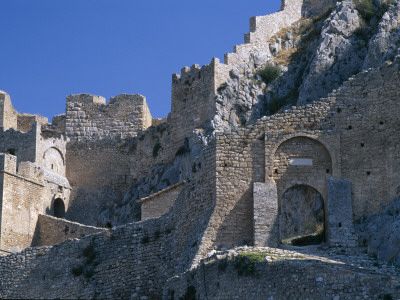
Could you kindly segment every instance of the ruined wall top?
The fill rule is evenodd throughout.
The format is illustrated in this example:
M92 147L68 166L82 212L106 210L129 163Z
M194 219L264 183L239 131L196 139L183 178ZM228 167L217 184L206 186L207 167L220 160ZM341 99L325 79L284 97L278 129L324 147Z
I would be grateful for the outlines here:
M108 138L123 138L137 135L139 131L144 130L152 125L152 118L144 96L140 95L121 94L111 98L107 104L104 97L87 94L80 94L78 95L71 95L67 97L65 123L65 130L66 136L73 140L89 139Z
M88 94L82 93L84 94L74 94L67 96L66 101L68 103L74 103L93 104L106 104L106 99L103 97L95 95Z

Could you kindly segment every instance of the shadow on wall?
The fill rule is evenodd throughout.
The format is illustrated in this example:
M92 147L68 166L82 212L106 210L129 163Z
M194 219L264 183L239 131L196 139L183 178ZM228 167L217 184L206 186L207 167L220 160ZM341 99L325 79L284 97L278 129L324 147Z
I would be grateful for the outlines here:
M228 194L225 199L220 198L217 209L222 211L223 219L221 224L218 228L215 245L219 247L228 247L250 245L254 245L254 209L253 186L254 182L265 182L265 136L263 132L258 138L252 141L250 145L244 140L236 144L238 148L228 154L234 156L238 153L243 153L248 152L250 157L246 158L247 163L251 163L251 170L245 171L242 169L237 173L238 168L232 165L224 166L229 175L224 180L230 181L227 183L220 182L221 186L226 184L233 185L235 189L235 194L227 192ZM235 161L235 157L229 157L230 161ZM276 218L275 223L279 224ZM227 203L228 207L225 206Z
M242 195L232 208L228 211L222 222L218 228L215 245L219 248L229 248L237 246L253 245L253 190L251 185Z
M79 188L78 190L74 191L74 195L71 195L71 201L69 205L68 209L65 214L66 219L86 225L97 226L97 219L100 213L105 206L107 202L112 202L118 199L118 195L115 194L112 188L108 186L104 186L97 189L95 188Z

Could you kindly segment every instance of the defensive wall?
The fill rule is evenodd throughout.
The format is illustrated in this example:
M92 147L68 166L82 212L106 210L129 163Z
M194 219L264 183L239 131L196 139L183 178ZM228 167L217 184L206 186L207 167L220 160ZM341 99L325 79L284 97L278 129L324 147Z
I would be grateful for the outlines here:
M134 95L122 94L110 99L110 101L107 105L103 97L86 94L80 94L78 95L71 95L67 97L65 128L66 135L72 140L78 140L84 138L93 138L97 139L105 137L120 138L135 136L141 131L152 125L152 119L144 97L140 95Z
M118 201L136 180L145 175L150 166L161 164L170 164L184 139L196 128L200 128L215 117L216 105L215 97L218 89L229 77L230 70L237 65L250 59L256 50L264 57L269 55L268 39L282 28L291 24L301 17L300 11L305 11L304 1L287 1L282 4L281 11L275 14L252 19L250 28L253 39L246 39L246 44L234 47L235 53L226 55L224 64L214 57L209 65L201 67L195 65L183 68L181 75L173 74L172 79L171 111L164 126L155 121L157 132L145 130L144 134L139 133L153 123L143 95L119 95L106 104L103 97L86 94L68 96L65 120L61 116L54 120L53 130L58 131L64 128L58 124L65 122L65 133L71 140L68 150L67 176L74 190L70 210L67 217L79 222L96 225L94 217L104 206L108 200ZM115 139L133 137L139 135L137 139L129 142L115 141ZM157 157L152 156L155 145L158 145ZM130 162L129 166L124 163L128 157ZM106 142L96 142L100 139L110 140ZM142 159L137 160L138 154ZM94 139L94 143L87 142ZM83 215L78 213L84 211Z
M167 188L162 190L147 197L138 200L137 203L141 205L141 220L144 221L153 218L161 216L165 214L170 210L174 203L176 199L179 195L183 187L184 182L180 182L172 185Z
M204 247L209 250L214 246L229 247L247 242L262 246L276 246L280 239L279 228L282 216L281 201L283 194L290 188L302 185L309 186L319 191L324 200L326 237L331 245L341 245L354 246L357 242L352 223L366 213L377 213L391 201L399 195L399 156L397 134L399 127L396 117L400 104L398 100L399 62L396 62L365 72L353 77L338 90L319 102L301 107L294 107L280 114L264 117L251 127L217 134L216 159L217 183L216 190L216 206L205 234L209 236L209 240L204 241ZM297 159L304 159L312 164L291 164Z
M175 142L173 131L168 123L163 123L155 127L150 127L136 137L122 139L82 140L68 143L66 156L67 166L66 174L73 189L70 208L66 215L68 219L89 225L97 226L97 217L106 204L112 201L121 201L125 193L129 191L133 184L141 178L146 176L151 166L170 165L174 160L179 149L184 146L184 141Z
M16 157L8 154L2 154L0 157L1 162L0 167L0 177L2 192L0 195L1 211L0 246L5 249L25 248L31 245L35 230L39 214L54 214L54 207L56 199L61 199L63 205L67 207L70 193L70 187L67 180L63 177L45 170L30 162L22 162L18 164L18 171Z
M399 194L399 154L397 134L400 128L396 121L399 104L398 99L399 61L358 75L344 84L342 88L319 102L301 107L295 107L280 114L262 118L253 126L217 133L216 138L202 152L203 163L200 170L194 173L184 185L172 208L164 216L102 232L76 240L70 240L50 248L29 248L19 253L0 258L0 271L5 279L0 284L0 297L28 298L37 297L127 298L140 299L159 297L163 292L163 286L167 279L197 266L212 248L249 244L275 246L282 238L280 231L283 210L282 201L286 192L298 186L309 186L320 193L324 201L326 238L331 245L354 246L357 242L353 227L353 212L356 220L365 213L377 212ZM203 120L191 119L184 114L193 108L183 100L196 102L196 98L211 104L212 96L231 68L214 60L204 71L196 66L183 72L182 79L176 75L175 106L168 122L148 129L137 136L123 140L108 138L134 135L133 131L125 131L123 123L106 128L91 122L109 109L101 98L80 95L78 102L70 101L72 113L68 123L68 108L65 118L74 140L67 147L64 162L67 167L66 173L76 193L71 203L65 202L73 218L79 215L83 222L93 223L93 216L108 199L115 199L153 165L172 162L189 130L175 134L174 125L201 126ZM372 295L378 285L388 290L399 283L386 277L362 276L336 266L317 265L313 263L293 262L293 264L261 266L270 271L263 273L260 282L236 279L243 295L249 297L259 291L268 295L282 295L275 274L280 274L291 293L297 293L301 287L319 288L320 282L337 281L338 285L327 286L325 290L334 296L343 287L341 279L329 276L333 273L343 274L347 283L344 296L355 296L360 287ZM63 186L59 169L63 156L56 146L48 155L49 160L55 160L46 167L54 170L41 173L37 167L28 163L21 164L17 172L15 156L2 155L12 166L4 164L3 178L0 182L3 191L13 184L9 177L19 179L12 191L29 190L32 183L26 179L43 176L41 188L51 185L45 192L59 190L46 207L47 212L53 212L55 200L67 197L68 186ZM227 288L229 276L235 279L231 265L227 265L226 279L221 279L219 286L203 276L207 273L222 276L218 265L208 264L171 281L164 293L174 290L176 295L182 295L190 283L207 296L207 285L220 297ZM43 236L50 243L69 237L77 237L64 226L72 226L58 220L43 218L41 223L55 229L54 235ZM31 204L24 195L3 196L3 199L18 199L22 205L24 219L32 217ZM298 285L291 283L287 275L292 268L295 274L307 274ZM9 213L5 210L18 211L18 202L5 205L2 200L2 216ZM21 241L27 241L27 222L21 222ZM212 112L207 107L195 112L206 119ZM89 233L84 226L76 225L80 235ZM12 129L5 132L11 136L22 134ZM320 268L322 281L312 276ZM90 141L96 134L96 128L102 139ZM39 204L33 215L43 214ZM192 92L202 96L186 99ZM271 282L270 286L260 284L262 279ZM31 131L37 133L39 127L36 122ZM201 79L211 91L196 82ZM74 136L73 125L80 133ZM308 295L309 290L303 290L301 295ZM47 162L44 150L41 156ZM89 99L87 104L80 97Z
M318 14L326 10L330 6L334 5L336 1L330 0L326 1L302 0L287 0L282 2L281 11L276 13L264 16L254 17L250 19L250 33L245 35L245 43L234 47L234 52L225 54L223 64L217 58L213 58L210 64L201 67L194 65L190 68L185 66L181 71L181 75L173 73L172 80L171 109L168 119L174 129L175 140L179 141L191 133L192 129L200 127L214 118L216 109L216 104L215 99L219 87L229 78L231 70L236 67L240 69L241 64L249 64L251 61L260 67L260 60L254 57L262 57L261 64L266 63L266 58L271 56L268 41L283 28L288 27L298 20L303 16L310 16Z
M35 228L35 232L33 237L32 246L38 247L39 246L52 246L63 242L68 239L80 239L85 236L94 234L100 232L107 232L107 229L90 226L88 226L61 218L54 217L50 215L44 215L40 214Z
M17 128L17 118L18 114L16 110L12 106L10 98L8 94L2 91L0 91L0 127L3 127L5 131L6 130L10 128Z
M162 217L141 222L133 223L81 238L80 240L70 239L53 247L44 247L28 248L19 253L0 258L0 272L7 278L0 283L0 297L23 298L34 298L38 295L45 298L113 298L156 299L161 297L163 285L168 278L189 268L192 264L202 239L202 235L207 225L209 216L214 204L215 178L215 143L210 143L202 153L202 167L190 177L190 181L184 184L182 191L171 210ZM39 221L46 222L60 233L59 237L55 233L48 235L51 242L61 236L67 225L71 231L71 223L47 217Z
M18 114L11 104L10 97L3 91L0 96L3 100L0 104L3 108L0 117L5 120L0 128L0 155L2 163L0 168L1 192L1 212L0 245L3 249L25 248L31 245L39 214L51 214L60 217L64 215L69 203L71 187L68 181L65 177L66 165L65 157L67 140L62 136L48 138L44 136L41 129L48 119L35 115Z

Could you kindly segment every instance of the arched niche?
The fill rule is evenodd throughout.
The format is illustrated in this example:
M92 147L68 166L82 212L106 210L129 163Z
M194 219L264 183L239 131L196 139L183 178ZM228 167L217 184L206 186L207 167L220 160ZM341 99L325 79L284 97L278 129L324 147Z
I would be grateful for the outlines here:
M308 185L321 192L322 196L326 199L326 177L332 175L332 159L330 153L322 143L315 139L304 136L297 136L283 141L276 149L273 155L271 172L272 170L271 178L277 183L278 197L281 197L285 191L296 183L300 183Z
M64 157L61 151L55 147L51 147L45 151L43 155L44 165L47 169L53 171L51 172L59 173L63 173L64 167L65 166Z

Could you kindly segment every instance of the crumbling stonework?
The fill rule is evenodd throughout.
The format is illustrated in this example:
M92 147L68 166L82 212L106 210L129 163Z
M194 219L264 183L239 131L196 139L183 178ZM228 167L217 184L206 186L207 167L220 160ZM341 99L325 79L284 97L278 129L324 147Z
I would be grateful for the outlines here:
M137 135L139 131L144 130L152 125L152 119L144 97L140 95L132 95L122 94L110 99L110 101L107 105L103 97L86 94L79 95L71 95L67 97L67 101L65 130L66 134L70 139L77 140L84 138L101 138L106 137L123 138Z
M142 95L119 95L107 103L103 97L84 94L67 96L66 115L55 116L51 125L38 116L20 115L13 109L8 94L0 93L0 169L1 212L0 251L36 245L56 245L52 247L27 248L21 252L0 258L0 273L5 279L0 284L0 297L5 298L94 298L171 299L195 293L200 298L266 298L311 297L339 299L349 297L398 297L400 288L398 271L362 257L355 223L368 213L377 213L399 195L400 163L397 116L400 111L398 97L400 57L352 76L326 97L308 105L288 107L273 115L265 115L268 110L263 108L263 94L270 90L266 83L248 82L258 80L254 70L268 63L271 52L269 41L276 33L304 17L319 13L335 3L331 1L312 1L288 0L282 2L282 10L274 15L253 18L245 44L235 47L235 52L226 55L224 64L215 59L208 65L182 68L182 75L173 74L171 112L166 120L153 120ZM318 258L276 249L256 248L257 253L266 253L266 258L248 268L257 271L258 278L237 277L237 250L216 251L243 245L240 251L249 251L248 244L260 247L282 247L282 242L289 237L313 233L319 225L324 241ZM244 121L230 113L239 103L237 94L243 96L248 116ZM358 14L348 2L338 4L332 15L349 8L352 16ZM398 250L393 246L390 252L391 262L400 261ZM332 256L332 252L344 251L338 262L322 258ZM138 223L132 214L141 205L142 221ZM349 259L362 258L364 262L355 268ZM379 253L387 253L379 243Z

